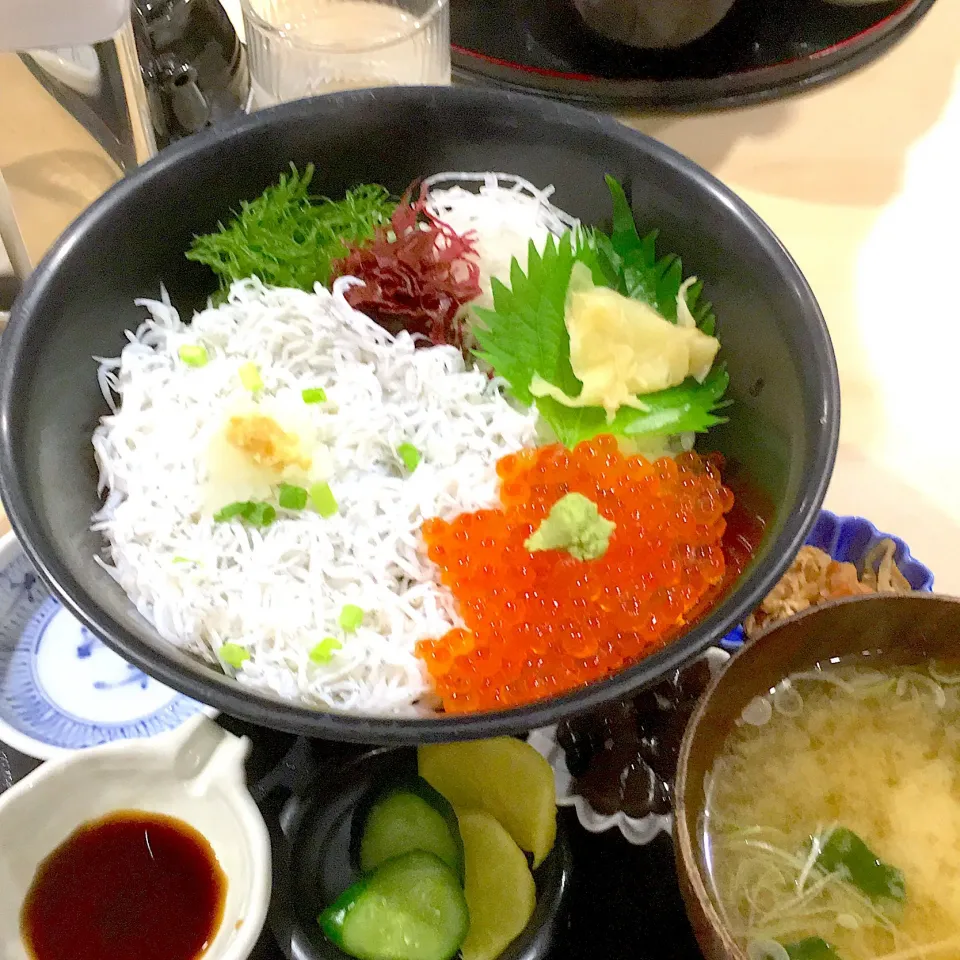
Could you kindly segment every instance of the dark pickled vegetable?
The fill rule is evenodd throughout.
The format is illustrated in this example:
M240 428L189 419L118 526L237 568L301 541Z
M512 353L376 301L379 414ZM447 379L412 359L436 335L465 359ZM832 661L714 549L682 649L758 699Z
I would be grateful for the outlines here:
M574 790L586 799L597 812L608 815L621 811L634 818L669 813L671 806L673 781L683 733L699 697L710 682L710 669L706 660L699 660L631 700L609 704L596 711L561 723L557 731L557 741L564 751L568 769L575 780Z
M637 753L635 745L625 744L599 752L585 774L577 780L578 792L587 798L594 809L603 815L611 815L621 811L632 817L640 818L650 814L667 814L671 809L670 788Z

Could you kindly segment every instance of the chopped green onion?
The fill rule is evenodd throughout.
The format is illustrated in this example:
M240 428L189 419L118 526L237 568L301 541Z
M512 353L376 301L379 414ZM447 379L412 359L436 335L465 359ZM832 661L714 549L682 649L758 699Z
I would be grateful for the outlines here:
M209 359L208 353L205 347L201 345L183 345L178 349L178 354L183 363L189 366L198 368L206 365Z
M234 643L226 643L219 649L219 656L222 661L235 669L239 669L244 662L250 658L250 654L246 649L239 645Z
M194 563L198 562L183 556L177 555L172 558L172 562L176 564L183 564Z
M253 526L260 527L264 527L268 526L274 522L277 516L275 507L270 504L262 502L257 502L253 504L253 509L248 516L245 517L246 521Z
M215 522L227 522L238 517L254 526L262 527L270 525L276 518L276 509L268 503L253 501L239 501L227 505L213 516Z
M246 389L252 392L263 390L264 384L257 365L251 362L246 362L239 369L239 377L242 384Z
M227 522L238 517L242 519L248 518L253 511L256 505L253 501L237 501L224 506L221 510L214 514L213 520L218 523Z
M408 471L412 473L417 467L421 460L421 455L418 449L412 444L404 442L397 447L397 453Z
M334 637L327 637L315 646L311 651L309 655L311 661L315 663L322 664L330 662L335 651L342 649L342 643Z
M302 390L302 398L304 403L309 404L327 403L327 396L324 388L307 388Z
M323 482L315 484L311 487L309 492L310 500L315 510L321 517L328 518L333 516L338 513L339 508L335 497L328 483Z
M285 509L298 511L304 509L307 503L308 497L308 493L306 489L302 487L282 482L279 486L278 501L281 508Z
M353 604L346 604L341 611L339 619L340 626L347 632L354 632L361 625L364 615L364 611L360 607Z

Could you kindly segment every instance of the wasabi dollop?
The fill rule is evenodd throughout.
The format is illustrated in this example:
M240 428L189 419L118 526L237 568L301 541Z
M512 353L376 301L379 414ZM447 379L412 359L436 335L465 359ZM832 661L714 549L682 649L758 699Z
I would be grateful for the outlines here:
M525 542L525 548L532 552L547 550L565 550L579 560L593 560L603 556L607 551L610 538L616 527L615 523L601 516L595 503L579 493L570 493L558 500L540 526Z

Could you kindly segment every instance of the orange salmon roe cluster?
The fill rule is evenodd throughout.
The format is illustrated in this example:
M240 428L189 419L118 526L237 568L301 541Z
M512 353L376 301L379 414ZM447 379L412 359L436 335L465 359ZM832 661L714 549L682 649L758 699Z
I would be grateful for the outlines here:
M440 567L442 583L452 591L466 627L418 644L417 653L425 662L446 711L456 713L506 708L574 689L612 673L663 645L723 578L725 562L721 542L734 494L722 484L718 464L692 453L651 462L639 456L623 456L614 437L600 436L569 450L557 444L502 457L497 466L503 508L461 514L451 522L429 519L421 528L430 559ZM531 552L523 545L560 498L573 491L589 498L616 527L604 556L584 562L561 550Z

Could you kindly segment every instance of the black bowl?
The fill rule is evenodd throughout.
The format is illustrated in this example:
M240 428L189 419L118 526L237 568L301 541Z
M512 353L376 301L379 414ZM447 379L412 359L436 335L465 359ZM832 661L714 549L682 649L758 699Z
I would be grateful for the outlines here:
M374 743L449 741L531 729L638 690L697 654L743 619L777 581L815 521L832 470L839 430L839 384L830 339L817 303L796 265L766 225L737 197L691 161L613 120L563 105L509 93L453 88L386 88L300 101L255 114L177 144L112 188L66 231L26 283L0 345L0 492L10 520L29 557L70 611L130 662L181 692L261 725L338 740ZM416 177L448 169L515 171L542 185L555 184L557 203L587 223L603 223L611 209L603 174L612 173L629 189L640 225L660 227L663 249L681 254L687 271L703 278L719 319L719 333L731 378L730 422L708 434L703 444L726 455L731 483L765 508L767 533L751 564L702 619L667 647L605 681L531 706L493 713L420 719L344 716L308 709L243 686L163 642L94 558L103 547L88 521L100 502L90 437L105 408L91 356L114 356L143 316L133 298L156 295L163 282L181 312L202 306L215 284L207 270L183 257L193 235L211 230L242 200L256 196L290 164L316 163L315 189L335 197L356 182L374 181L400 192Z
M348 956L324 937L317 921L319 913L360 877L353 854L357 812L389 782L406 780L417 774L417 757L414 748L373 750L344 765L336 762L318 772L311 784L287 801L280 812L272 840L274 881L269 923L285 955L291 960L349 960ZM528 925L497 960L544 960L559 936L571 880L572 854L562 822L558 822L557 840L552 851L534 872L537 894L536 907Z

